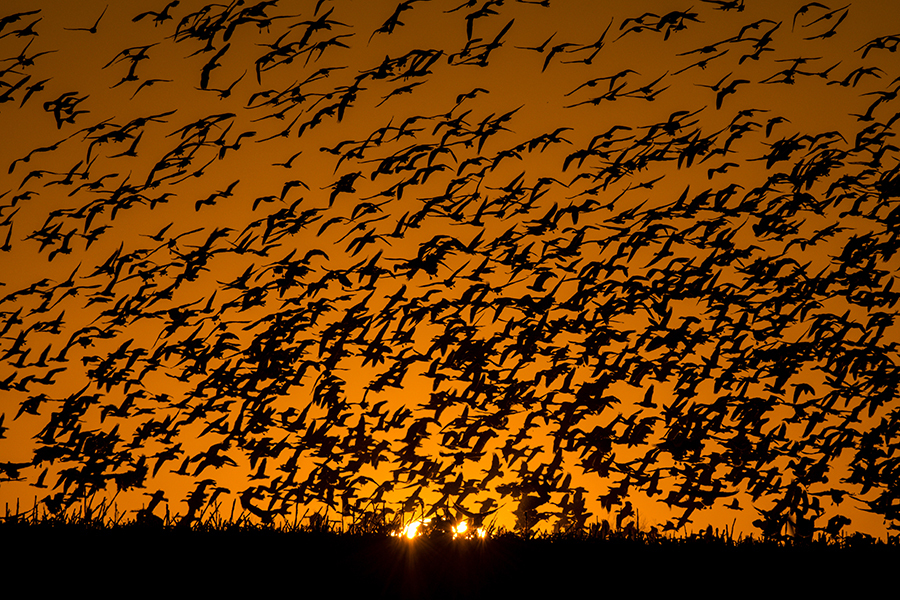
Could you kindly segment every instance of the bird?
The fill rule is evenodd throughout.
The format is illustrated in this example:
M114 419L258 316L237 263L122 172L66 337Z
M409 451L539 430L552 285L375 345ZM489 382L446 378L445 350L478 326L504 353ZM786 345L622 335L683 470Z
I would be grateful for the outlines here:
M146 87L152 86L158 83L170 83L174 81L170 79L153 78L143 80L132 95L130 99L134 100L134 98L140 91Z
M816 2L811 2L803 5L796 11L793 17L792 22L792 32L795 27L797 19L799 16L807 14L811 8L820 8L826 10L830 10L826 5Z
M230 47L230 43L226 43L223 47L219 49L213 57L205 64L201 70L200 86L199 89L206 90L208 86L211 73L214 69L223 66L217 61L227 52Z
M552 35L539 45L535 47L525 47L515 46L519 49L530 50L535 51L539 53L543 53L547 45L554 38L558 32L554 32Z
M205 87L197 88L206 91L212 91L217 93L220 99L226 99L231 96L232 92L234 88L243 78L246 74L246 70L244 73L234 81L225 89L219 89ZM208 86L208 79L207 84Z
M736 93L737 86L750 83L750 80L738 79L734 79L728 83L728 85L718 90L716 96L716 106L717 110L721 108L724 98L728 95Z
M154 28L174 18L169 14L172 9L180 5L180 0L171 0L160 12L151 11L147 11L139 14L132 18L132 22L138 22L148 17L153 16Z
M85 31L92 34L96 34L98 31L98 26L101 20L110 6L107 5L103 10L92 26L85 28L81 27L71 28L62 28L69 31Z
M545 72L550 62L554 56L562 52L566 51L566 49L572 47L577 46L577 44L571 43L564 43L553 46L547 54L542 67L541 72Z

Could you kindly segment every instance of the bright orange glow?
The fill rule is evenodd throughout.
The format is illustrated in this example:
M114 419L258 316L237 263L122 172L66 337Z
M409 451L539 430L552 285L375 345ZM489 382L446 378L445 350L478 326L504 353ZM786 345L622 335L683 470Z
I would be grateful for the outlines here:
M408 539L413 539L421 534L420 526L421 527L431 522L431 518L426 518L412 521L403 527L399 533L391 534L395 537L405 537Z
M453 535L453 539L470 539L474 538L483 539L487 538L487 531L482 527L470 529L467 522L464 519L452 528Z
M453 538L456 539L461 536L465 536L468 527L466 521L462 521L453 527Z
M428 525L432 522L431 518L413 520L405 525L398 531L391 533L392 537L404 537L411 540L422 535ZM462 520L451 527L452 539L474 539L472 538L485 539L487 536L487 531L482 527L471 529L466 521Z

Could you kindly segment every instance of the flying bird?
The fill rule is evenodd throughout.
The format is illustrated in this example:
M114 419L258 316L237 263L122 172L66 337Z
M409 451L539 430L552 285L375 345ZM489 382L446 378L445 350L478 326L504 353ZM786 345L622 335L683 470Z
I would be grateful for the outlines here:
M75 27L77 28L64 28L65 30L74 31L86 31L92 34L96 34L98 30L98 25L108 9L108 4L103 10L92 26L85 28Z

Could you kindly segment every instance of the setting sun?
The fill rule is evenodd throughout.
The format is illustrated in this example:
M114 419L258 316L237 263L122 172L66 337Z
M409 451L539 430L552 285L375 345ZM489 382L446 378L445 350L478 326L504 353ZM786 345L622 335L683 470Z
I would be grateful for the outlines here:
M420 528L423 528L431 522L430 518L422 520L415 520L404 526L400 532L392 534L399 537L405 537L408 539L413 539L421 535Z

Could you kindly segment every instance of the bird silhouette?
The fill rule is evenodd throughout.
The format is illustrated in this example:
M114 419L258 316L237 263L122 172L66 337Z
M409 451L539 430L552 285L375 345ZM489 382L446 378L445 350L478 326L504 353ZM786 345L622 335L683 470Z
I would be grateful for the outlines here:
M85 28L81 27L71 28L64 28L65 30L72 31L86 31L92 34L96 34L98 31L98 25L108 9L108 4L103 10L92 26Z

